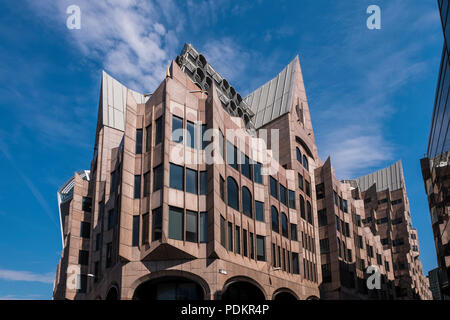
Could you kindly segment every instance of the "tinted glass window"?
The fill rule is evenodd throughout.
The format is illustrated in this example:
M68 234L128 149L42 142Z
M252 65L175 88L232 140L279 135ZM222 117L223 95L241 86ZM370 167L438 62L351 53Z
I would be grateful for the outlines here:
M173 207L169 207L169 238L177 240L184 240L183 237L184 222L183 215L183 209Z
M265 244L265 237L263 236L257 235L257 244L256 242L257 250L257 260L260 261L266 261Z
M289 208L295 209L296 208L295 201L295 191L289 190L288 189L289 201Z
M198 182L197 171L186 168L186 192L192 193L194 194L198 194Z
M133 217L132 236L132 246L138 246L139 244L139 240L140 216L136 215L134 216Z
M228 206L229 206L238 211L239 209L239 196L238 187L236 182L232 177L228 177L227 180L227 186Z
M254 169L254 182L260 184L262 184L262 175L261 171L262 165L259 163L254 163L253 167Z
M200 194L202 195L206 195L207 193L207 184L208 182L207 171L201 171L200 174Z
M172 141L179 143L182 143L183 141L183 119L173 115L172 118Z
M204 243L208 242L208 212L201 212L200 215L200 242Z
M279 218L278 211L273 205L271 208L272 226L272 230L275 232L279 233Z
M193 242L198 242L198 216L197 212L187 210L186 215L186 241Z
M158 208L153 210L152 213L152 241L159 240L161 240L162 236L162 206Z
M170 166L170 188L171 188L175 189L184 191L184 168L180 166L171 163Z
M243 157L243 161L240 161L243 163L241 167L242 173L244 176L251 180L252 179L252 175L250 161L249 157L243 154L242 153Z
M187 140L186 145L189 147L193 148L197 148L198 144L197 142L197 138L196 127L194 123L187 121Z
M263 202L255 201L255 210L256 220L264 222L264 204Z
M134 184L134 198L137 199L141 197L141 176L139 175L135 175Z
M155 121L155 145L157 145L162 142L163 133L162 118L162 116Z
M280 199L281 203L284 203L282 204L287 205L286 192L286 188L284 186L280 184Z
M276 178L270 177L270 188L271 196L272 196L277 199L278 199L278 195L277 188L278 190Z
M242 210L245 215L251 218L252 216L252 197L250 192L248 188L247 187L243 187L242 190Z
M163 181L163 165L159 165L153 169L153 191L156 191L162 189Z
M287 238L288 238L288 220L286 214L282 213L281 215L282 229L282 235Z

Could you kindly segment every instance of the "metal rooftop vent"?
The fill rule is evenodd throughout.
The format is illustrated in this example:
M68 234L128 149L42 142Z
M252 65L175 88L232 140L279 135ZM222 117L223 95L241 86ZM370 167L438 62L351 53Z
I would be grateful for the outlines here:
M185 45L180 55L176 58L176 62L182 70L197 86L206 91L212 87L213 80L215 83L218 95L224 109L232 116L242 118L249 133L254 134L255 132L255 127L252 120L254 115L249 106L242 98L240 94L229 84L227 80L220 75L207 61L205 57L201 54L190 44L185 44Z

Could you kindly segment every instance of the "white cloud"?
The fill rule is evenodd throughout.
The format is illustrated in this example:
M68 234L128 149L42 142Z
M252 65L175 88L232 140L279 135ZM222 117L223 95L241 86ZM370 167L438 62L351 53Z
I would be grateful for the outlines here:
M53 283L55 275L52 273L39 274L27 271L20 271L12 270L0 269L0 279L11 281L17 281L34 282L49 283Z
M66 30L69 40L89 58L101 62L105 69L110 72L118 79L134 89L142 92L146 92L156 88L164 77L165 71L178 48L178 40L175 35L174 29L180 29L179 25L183 20L176 22L172 25L164 24L162 12L172 11L172 15L177 15L176 6L171 5L171 2L126 0L95 1L79 0L77 4L81 10L81 30ZM30 1L30 5L37 9L38 13L50 19L59 21L62 17L67 18L65 10L73 1L69 0L57 1L44 0L38 2Z

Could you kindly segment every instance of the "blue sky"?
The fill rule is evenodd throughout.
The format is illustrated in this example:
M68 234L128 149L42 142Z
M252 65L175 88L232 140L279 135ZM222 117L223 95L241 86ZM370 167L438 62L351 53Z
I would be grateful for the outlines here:
M426 151L443 39L436 1L364 1L305 0L301 1L155 1L22 0L0 2L0 170L0 299L50 299L52 292L52 281L61 250L56 191L75 171L89 168L93 150L101 72L104 68L126 85L142 92L152 92L163 78L170 60L176 57L187 41L204 53L209 62L244 96L273 77L298 54L300 58L319 153L324 160L330 155L338 178L353 178L387 166L402 158L414 227L418 227L423 267L427 271L436 266L434 243L419 161ZM381 30L368 30L366 9L371 3L381 6ZM68 30L66 8L73 3L81 8L81 30Z

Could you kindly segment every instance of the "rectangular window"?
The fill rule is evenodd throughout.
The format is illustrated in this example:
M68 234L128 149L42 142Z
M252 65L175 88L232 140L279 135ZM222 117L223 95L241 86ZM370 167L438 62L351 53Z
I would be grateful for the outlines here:
M141 129L137 129L136 132L136 154L142 154L142 146L143 134L143 130Z
M265 242L265 237L263 236L257 235L257 260L260 261L266 261L266 257Z
M200 174L200 194L203 195L207 195L208 184L208 180L207 171L201 171Z
M221 215L220 220L220 230L221 244L225 249L226 245L226 231L225 226L226 222L225 217L224 219Z
M208 212L200 212L200 242L203 243L207 243L208 241Z
M182 143L183 141L183 119L178 117L174 115L172 115L172 141L179 143Z
M373 253L373 247L369 245L367 246L368 250L368 253L369 257L373 258L374 254Z
M323 239L320 239L319 244L320 242L320 253L323 254L329 253L329 239L327 238Z
M101 246L102 237L102 233L97 233L96 236L96 248L95 246L96 251L100 250Z
M255 210L256 220L264 222L264 202L256 201L255 202Z
M247 257L248 255L248 245L247 230L243 229L243 255Z
M382 256L381 255L377 253L376 258L377 256L377 264L381 266L382 264Z
M88 279L87 275L83 274L78 274L77 277L77 288L76 288L78 293L86 293L87 289L87 279Z
M356 215L357 225L359 227L361 227L361 216L360 215Z
M112 263L112 242L108 242L110 243L107 243L106 254L106 268L107 268L111 267Z
M114 226L115 215L115 211L116 210L112 209L108 211L108 230L111 230Z
M195 148L195 150L198 146L197 139L196 125L193 123L189 121L187 121L187 140L186 145L191 148Z
M143 196L146 197L148 197L150 194L150 172L148 172L144 174L144 192Z
M307 215L308 223L313 224L312 209L311 205L309 201L307 201Z
M240 228L241 227L237 226L235 228L235 241L236 253L239 254L241 253L240 232Z
M298 241L298 235L297 226L298 225L290 223L292 224L290 224L291 228L291 240L294 241Z
M390 265L388 261L385 261L385 268L387 272L390 272Z
M114 193L115 189L116 189L117 177L117 171L113 171L111 174L110 190L110 194Z
M141 175L135 175L134 184L134 197L135 199L139 199L141 196Z
M282 203L287 206L286 192L286 188L282 185L280 183L280 199L281 203Z
M183 209L174 207L169 207L169 237L170 239L179 240L184 240L183 234L184 226L184 217Z
M187 210L186 213L186 241L195 243L198 242L198 213L196 212Z
M92 208L92 199L89 197L83 197L82 200L82 210L86 212L91 212Z
M389 243L389 238L384 238L382 239L381 240L381 244L384 245L388 245Z
M188 192L194 194L198 194L198 176L197 171L187 168L186 169L186 192Z
M305 192L308 197L311 197L311 193L310 182L309 182L305 180Z
M142 219L142 240L141 238L142 244L148 244L149 240L149 214L147 213L145 214L143 214Z
M162 117L161 117L156 120L155 121L155 145L157 145L162 142L163 138L163 128Z
M278 188L276 179L271 176L270 179L270 190L271 196L272 196L277 199L278 199Z
M286 271L286 251L283 247L282 254L282 267L283 271Z
M161 164L153 169L153 190L154 192L158 190L162 189L163 183L163 165Z
M184 167L170 163L170 185L169 183L170 188L176 189L179 190L184 191Z
M225 181L222 177L221 175L220 177L220 196L223 202L224 200L225 202Z
M335 222L337 231L341 231L341 221L338 216L335 216Z
M147 125L146 132L146 152L149 152L151 149L151 125L149 125L148 127Z
M347 249L347 258L348 262L352 262L352 251L351 249Z
M139 245L139 241L140 217L139 215L134 215L136 216L133 216L132 237L132 246L136 247L137 246Z
M206 148L209 144L210 140L208 142L205 138L206 136L207 126L206 124L202 124L201 127L201 138L202 150L205 150Z
M347 200L343 199L343 209L344 213L348 213L348 204Z
M306 218L305 201L302 195L299 195L300 203L300 208L301 218L306 219Z
M346 237L350 237L350 232L349 223L346 223L345 221L345 235Z
M289 190L288 189L289 201L289 208L296 209L295 198L295 191Z
M89 256L89 252L85 250L79 250L79 253L78 264L83 265L88 265Z
M293 251L292 256L292 262L293 274L298 274L300 273L299 266L299 257L298 253L294 253Z
M303 177L299 172L298 175L298 187L302 190L304 190L304 182Z
M161 240L162 238L162 207L161 207L154 209L152 212L152 241ZM146 227L148 230L148 223Z
M363 249L364 249L364 244L363 237L360 235L358 235L359 245L360 248Z
M322 199L325 197L325 192L324 183L323 183L316 185L316 194L317 200Z
M273 267L276 267L277 266L276 261L276 247L274 243L272 243L272 263Z
M225 160L224 153L224 136L221 130L219 128L219 135L218 139L219 145L219 150L223 160L224 158Z
M228 222L228 249L229 251L233 251L233 226L231 222Z
M323 283L330 283L332 281L331 264L323 264L322 267L322 275Z
M251 231L249 234L250 240L250 258L253 259L254 259L254 235Z
M262 172L261 174L262 165L259 163L255 162L253 165L254 177L254 182L260 184L262 184Z
M229 165L236 170L240 171L239 170L238 163L237 157L238 159L238 153L237 149L231 142L227 141L227 153L226 157L227 159L227 164Z
M88 222L83 222L85 221L81 222L80 232L80 236L83 238L89 239L90 238L90 234L91 224Z
M319 227L322 227L327 225L328 224L327 219L327 214L326 209L323 209L318 211L318 219Z
M242 152L243 161L240 161L244 163L241 166L242 174L246 177L251 180L252 179L252 175L250 161L249 157L246 154L245 156Z

